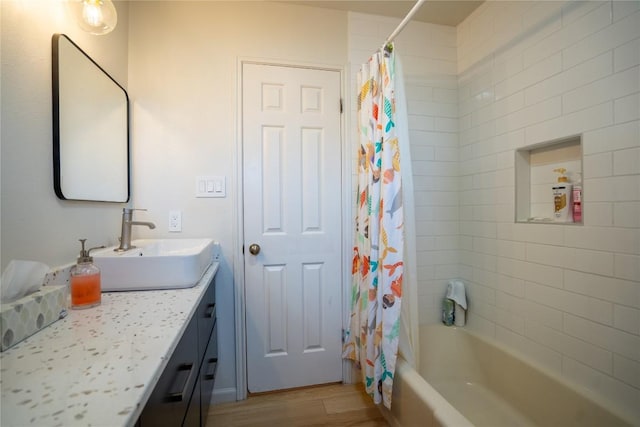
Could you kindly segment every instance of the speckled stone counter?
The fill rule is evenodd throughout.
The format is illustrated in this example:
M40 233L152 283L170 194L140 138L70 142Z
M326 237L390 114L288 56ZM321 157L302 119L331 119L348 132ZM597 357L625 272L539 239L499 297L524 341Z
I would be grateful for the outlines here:
M58 321L0 355L1 413L0 423L2 427L31 425L38 426L127 426L134 425L203 295L206 287L217 270L218 264L214 262L194 288L173 290L103 293L101 306L85 310L70 310L67 317Z

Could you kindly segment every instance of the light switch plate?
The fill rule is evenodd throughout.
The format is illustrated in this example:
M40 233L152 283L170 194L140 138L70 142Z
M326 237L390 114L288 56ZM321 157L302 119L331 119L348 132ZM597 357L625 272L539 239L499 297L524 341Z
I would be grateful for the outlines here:
M222 176L197 176L195 184L195 198L215 198L226 197L226 177Z

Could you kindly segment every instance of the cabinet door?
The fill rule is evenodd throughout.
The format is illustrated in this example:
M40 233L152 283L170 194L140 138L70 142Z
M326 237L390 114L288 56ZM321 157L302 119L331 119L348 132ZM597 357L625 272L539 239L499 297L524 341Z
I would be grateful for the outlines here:
M215 278L212 279L197 309L196 315L198 324L198 341L199 357L202 358L206 350L215 321Z
M197 345L198 338L196 318L193 318L189 323L184 333L148 401L140 417L140 423L142 427L153 426L181 426L185 417L198 375L200 365L198 356Z
M214 385L218 357L217 334L217 321L214 326L204 359L202 363L199 380L201 383L201 407L200 411L201 415L201 426L206 426L206 422Z

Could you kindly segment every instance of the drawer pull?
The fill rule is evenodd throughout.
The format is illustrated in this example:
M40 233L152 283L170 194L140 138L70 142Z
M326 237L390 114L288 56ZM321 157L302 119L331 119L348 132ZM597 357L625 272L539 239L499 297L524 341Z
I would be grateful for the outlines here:
M208 368L209 367L213 366L212 373L207 373L204 375L204 379L207 380L213 380L215 376L215 372L218 359L216 356L216 358L212 358L207 361Z
M204 316L206 318L212 318L214 313L215 313L215 303L211 303L207 305L207 309Z
M191 376L193 371L193 363L184 363L179 366L177 370L175 385L177 382L178 376L184 376L184 381L179 388L180 392L173 392L168 394L166 400L169 402L182 402L187 394L188 394L186 388L190 381Z

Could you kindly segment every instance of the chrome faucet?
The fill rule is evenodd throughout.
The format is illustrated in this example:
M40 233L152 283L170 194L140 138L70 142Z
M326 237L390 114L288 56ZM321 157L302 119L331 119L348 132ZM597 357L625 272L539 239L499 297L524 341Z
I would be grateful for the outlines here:
M133 225L140 225L149 227L151 229L155 229L155 224L151 222L136 221L132 221L133 211L136 210L146 211L146 209L123 208L122 219L122 224L120 240L120 246L113 251L119 252L123 252L135 248L131 243L131 229Z

